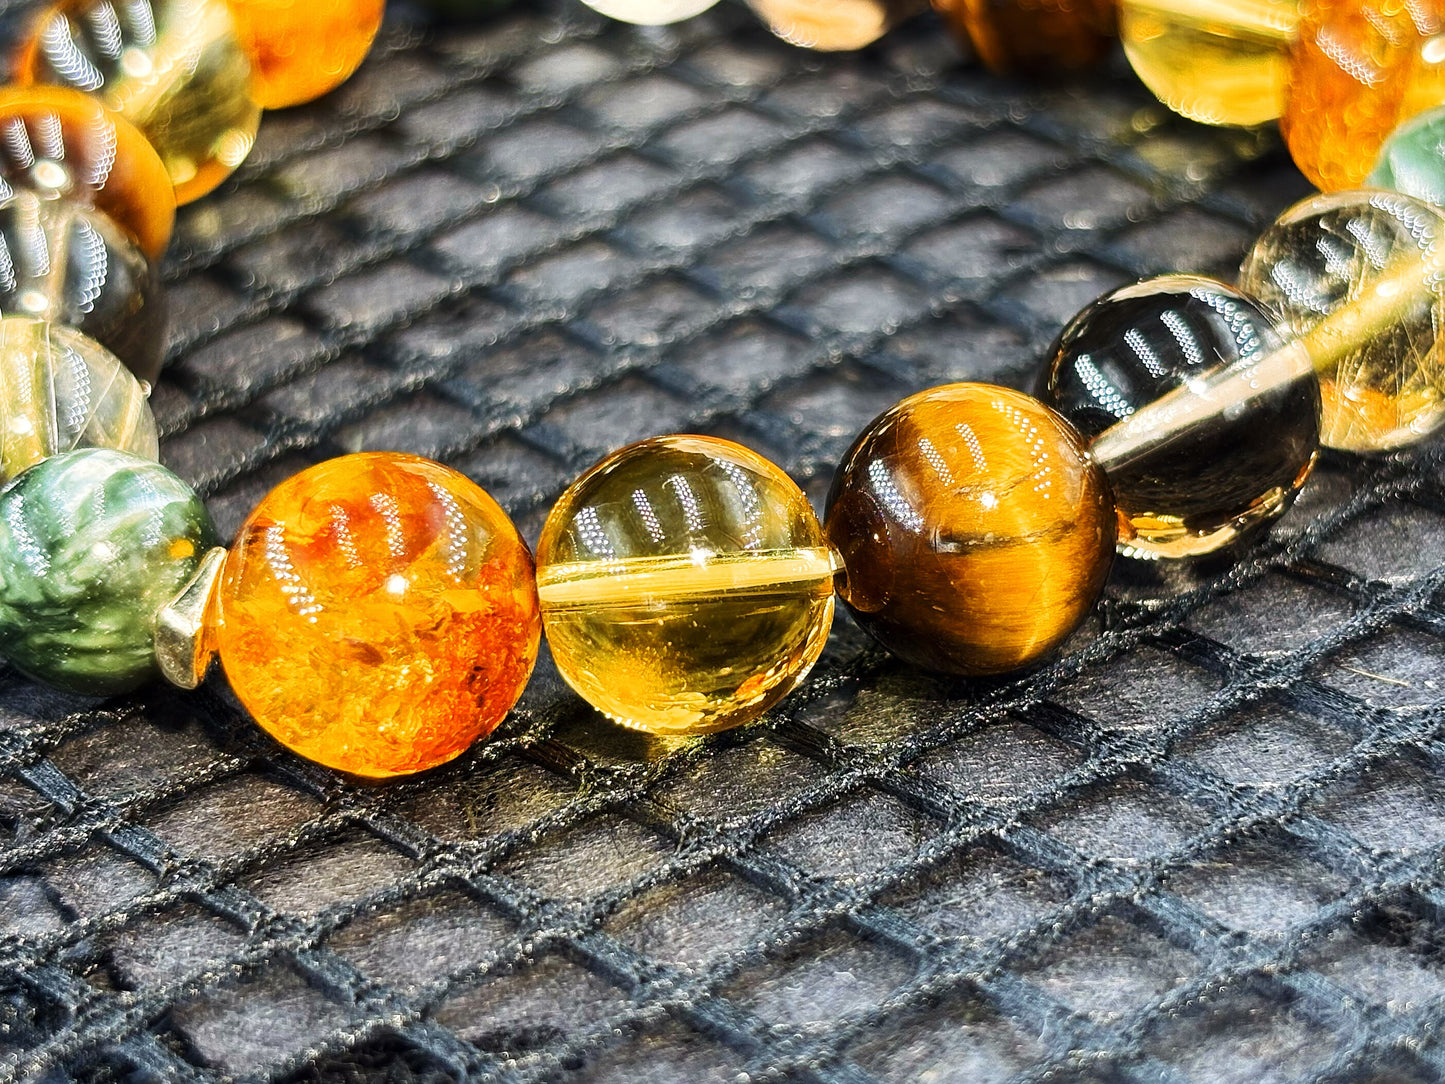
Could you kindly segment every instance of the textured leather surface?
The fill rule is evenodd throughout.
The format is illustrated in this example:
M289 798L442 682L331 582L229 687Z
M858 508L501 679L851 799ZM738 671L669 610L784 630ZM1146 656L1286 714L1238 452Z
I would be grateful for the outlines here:
M1439 445L1389 460L1326 456L1300 504L1244 562L1180 571L1119 568L1096 614L1054 665L1009 681L946 681L891 662L843 619L810 682L759 726L668 749L602 724L542 665L521 707L492 743L424 779L359 788L286 755L249 725L217 676L195 695L161 689L95 704L0 675L0 1081L538 1081L1429 1081L1442 1075L1441 752L1445 511ZM166 462L201 490L227 534L269 486L312 461L355 449L400 449L445 459L489 488L534 539L546 509L572 476L621 442L675 430L737 438L781 463L819 500L841 451L875 414L910 391L953 379L1024 383L1063 320L1106 288L1149 272L1231 272L1254 234L1307 188L1270 135L1212 131L1169 117L1121 70L1052 90L987 76L924 19L860 56L815 56L783 46L726 3L709 17L655 33L603 23L576 7L532 7L474 25L435 28L397 8L381 46L352 84L311 107L267 117L255 155L234 182L183 214L166 266L173 302L170 361L154 396Z

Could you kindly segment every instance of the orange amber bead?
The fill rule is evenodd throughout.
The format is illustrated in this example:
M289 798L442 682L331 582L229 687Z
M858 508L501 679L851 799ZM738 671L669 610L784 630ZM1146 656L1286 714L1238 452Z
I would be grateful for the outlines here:
M305 103L326 94L346 80L364 60L380 28L385 0L230 0L238 36L254 66L250 96L265 109L285 108Z
M1445 0L1424 0L1404 5L1391 0L1316 0L1306 6L1292 57L1285 112L1281 118L1281 130L1299 169L1325 192L1359 186L1370 171L1386 138L1405 120L1445 99Z
M531 554L507 516L487 494L463 476L429 460L401 454L364 452L324 462L282 483L265 498L243 525L226 560L218 593L217 648L233 690L263 728L296 753L333 768L373 779L411 773L448 762L495 728L521 695L539 651L540 619Z
M167 246L174 223L176 204L168 173L153 147L135 127L90 96L69 88L33 86L0 88L0 200L6 196L6 188L27 188L47 197L63 197L100 209L128 230L151 258L158 258Z
M960 40L971 44L981 60L996 73L1021 72L1044 75L1083 70L1102 60L1112 45L1116 28L1116 13L1113 0L933 0L933 4Z

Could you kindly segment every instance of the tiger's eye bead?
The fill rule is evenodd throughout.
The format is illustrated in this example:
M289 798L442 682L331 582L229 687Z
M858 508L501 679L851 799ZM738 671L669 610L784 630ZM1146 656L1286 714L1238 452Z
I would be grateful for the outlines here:
M1080 71L1092 67L1106 56L1114 41L1116 22L1114 0L932 0L934 8L943 16L959 40L971 44L981 60L995 72L1046 75Z
M215 544L214 530L202 502L182 481L159 464L111 449L82 449L51 457L12 480L0 495L0 655L30 677L68 691L99 695L129 691L157 674L152 631L157 614L190 579L204 553Z
M603 15L620 21L642 25L665 25L691 18L704 12L715 5L719 0L583 0L587 5Z
M282 483L264 498L241 528L225 562L218 594L217 648L231 687L261 727L294 752L329 767L372 779L412 773L448 762L495 728L519 698L538 654L540 629L531 555L508 517L485 492L457 472L416 456L365 452L323 462Z
M1115 541L1115 512L1106 479L1089 458L1083 438L1054 412L1020 392L981 384L952 384L913 395L883 414L863 432L840 465L827 500L826 533L843 558L847 582L840 593L859 624L890 651L910 662L936 670L967 675L999 674L1040 661L1074 630L1096 600L1110 567Z
M1285 111L1280 126L1296 164L1308 178L1325 191L1357 187L1371 169L1386 138L1405 119L1445 101L1445 10L1437 0L1406 4L1388 0L1312 0L1305 8L1292 60Z
M205 195L225 179L249 154L259 125L260 108L250 97L252 66L239 41L230 11L224 0L132 0L116 6L107 0L63 0L42 16L21 55L17 75L20 82L70 86L94 94L140 129L157 151L174 185L176 202L183 204Z
M678 735L705 733L739 725L759 716L800 682L822 651L832 619L834 563L816 516L798 487L775 465L732 442L697 436L668 436L631 445L603 461L573 484L549 515L538 548L538 581L548 642L560 673L584 699L619 723L657 734Z
M1248 126L1274 120L1283 110L1291 46L1298 33L1301 0L1119 0L1119 30L1125 53L1139 78L1169 109L1202 123Z
M8 198L17 191L30 191L44 197L60 198L98 209L125 228L149 258L158 259L169 241L175 217L175 199L166 168L145 137L132 125L88 95L65 87L0 87L0 199Z
M141 386L115 357L77 331L30 318L12 317L0 319L0 481L12 478L45 459L81 447L102 447L126 452L152 461L158 457L157 427Z
M238 36L253 65L251 96L263 109L285 108L314 100L340 85L355 72L369 51L382 22L384 0L230 0Z
M1305 365L1287 382L1229 406L1123 464L1105 464L1119 512L1121 551L1146 558L1198 556L1231 543L1286 511L1309 474L1317 452L1319 393L1313 374ZM1176 274L1122 288L1087 307L1063 330L1040 381L1039 397L1092 439L1175 389L1192 387L1206 372L1244 372L1284 345L1269 315L1247 297L1221 282Z
M1445 206L1445 105L1422 113L1404 122L1385 141L1373 168L1363 182L1366 187L1392 190L1437 206Z
M130 237L106 213L68 200L43 197L21 190L7 200L0 200L0 314L29 316L76 329L117 355L141 381L154 382L162 366L165 331L165 298L157 269Z
M792 44L821 51L837 51L861 49L879 39L896 24L926 7L926 0L747 0L750 6L777 36Z
M1445 423L1445 365L1438 333L1445 324L1445 211L1407 196L1378 190L1319 194L1291 208L1259 238L1243 265L1240 284L1282 317L1282 327L1291 338L1299 339L1319 365L1323 408L1320 440L1329 447L1365 452L1387 450L1415 443Z

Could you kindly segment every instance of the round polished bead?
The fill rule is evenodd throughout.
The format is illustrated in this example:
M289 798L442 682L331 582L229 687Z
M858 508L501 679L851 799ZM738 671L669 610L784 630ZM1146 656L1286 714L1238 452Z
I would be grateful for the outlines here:
M1110 567L1115 541L1115 512L1106 479L1089 458L1083 438L1054 412L1019 392L982 384L951 384L916 394L881 415L857 439L838 470L827 501L826 534L843 559L847 583L839 591L858 623L890 651L911 663L965 676L1003 673L1035 663L1055 649L1073 631L1096 600Z
M29 676L67 691L100 695L128 691L155 676L154 625L156 615L190 579L203 555L215 544L214 529L202 502L181 480L157 463L109 449L81 449L49 458L9 482L0 495L0 655Z
M1200 556L1232 543L1286 511L1308 476L1318 451L1319 391L1312 372L1307 367L1294 369L1291 379L1223 409L1117 465L1105 464L1119 512L1121 551L1144 558ZM1040 379L1038 396L1091 439L1177 389L1191 389L1204 374L1246 372L1284 344L1269 315L1247 297L1223 283L1195 276L1176 275L1150 280L1117 290L1087 307L1066 326Z
M1169 109L1203 123L1248 126L1274 120L1283 110L1291 46L1298 32L1301 0L1119 0L1119 30L1125 53L1139 78Z
M1285 110L1280 125L1296 164L1308 178L1325 191L1357 187L1372 168L1383 143L1403 120L1445 101L1445 7L1436 0L1405 4L1390 0L1313 0L1306 5L1292 59Z
M286 108L308 102L331 91L350 77L365 58L381 25L385 0L230 0L238 36L253 65L251 96L264 109Z
M836 51L861 49L879 39L898 23L926 7L926 0L747 0L750 6L777 36L792 44L821 51Z
M540 627L531 555L508 517L485 492L457 472L416 456L364 452L327 461L292 477L265 497L241 528L225 563L218 593L217 648L231 686L260 726L293 751L325 766L376 779L416 772L448 762L495 728L520 697L538 653Z
M970 44L987 67L999 73L1019 72L1046 75L1086 70L1104 59L1113 44L1116 25L1115 0L931 0L960 41Z
M620 21L642 25L666 25L699 15L714 6L719 0L583 0L587 5L603 15Z
M1438 334L1445 325L1445 211L1410 197L1381 191L1349 191L1315 196L1293 207L1261 235L1242 266L1241 285L1279 314L1286 334L1301 341L1319 366L1323 408L1320 437L1327 446L1354 451L1382 451L1411 444L1436 431L1445 420L1445 362Z
M0 314L28 316L77 329L119 357L140 380L150 383L158 377L163 359L166 308L163 288L156 268L126 231L102 211L66 199L45 197L23 190L0 202Z
M140 129L164 162L180 204L203 197L230 174L250 152L259 125L260 109L250 96L252 66L237 37L234 21L225 0L131 0L118 6L106 0L63 0L42 16L21 55L17 74L21 82L69 86L94 94Z
M1373 168L1363 184L1368 187L1392 190L1437 206L1445 206L1445 106L1425 111L1400 125L1384 143Z
M28 317L0 318L0 480L8 480L45 459L82 447L109 448L154 461L158 455L157 429L142 386L113 355L77 331Z
M775 465L732 442L697 436L670 436L634 444L612 455L575 482L550 513L538 547L538 582L549 645L561 674L587 702L621 724L658 734L698 734L740 725L759 716L799 683L822 651L832 619L834 562L816 515L797 486Z
M126 229L150 258L158 259L169 241L175 217L175 197L166 168L145 137L131 124L88 95L69 88L34 86L0 88L0 199L22 190L98 208Z

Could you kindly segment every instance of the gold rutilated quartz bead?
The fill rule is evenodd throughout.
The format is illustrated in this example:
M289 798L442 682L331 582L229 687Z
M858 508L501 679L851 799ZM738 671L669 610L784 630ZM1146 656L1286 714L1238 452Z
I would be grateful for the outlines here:
M1445 365L1439 333L1445 322L1445 211L1400 193L1364 190L1315 195L1290 209L1261 235L1241 268L1240 285L1279 315L1284 332L1303 347L1319 374L1322 398L1321 442L1329 447L1358 452L1384 451L1416 443L1445 425Z
M159 670L166 680L183 689L194 689L203 681L217 650L215 633L216 615L216 593L227 552L223 547L214 547L204 555L194 574L173 600L157 613L155 627L155 654Z
M112 354L78 331L27 317L0 317L0 481L8 480L47 458L78 448L91 447L114 449L152 460L158 457L158 432L141 383Z
M1248 126L1272 121L1283 112L1291 49L1300 24L1300 0L1119 0L1120 35L1125 52L1138 77L1170 109L1202 123Z

